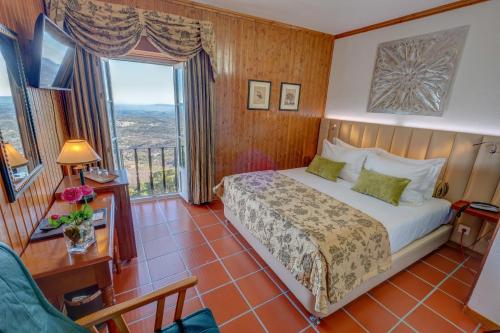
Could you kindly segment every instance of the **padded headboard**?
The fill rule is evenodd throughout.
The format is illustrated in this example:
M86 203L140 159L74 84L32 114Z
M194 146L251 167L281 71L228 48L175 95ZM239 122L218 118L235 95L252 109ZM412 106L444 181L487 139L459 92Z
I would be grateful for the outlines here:
M445 198L451 202L461 199L473 201L482 201L500 204L500 151L495 154L489 154L487 145L477 146L472 145L486 140L500 143L500 137L494 136L417 128L340 120L323 118L321 122L318 144L318 154L321 153L324 138L330 141L336 137L356 147L377 147L382 148L394 154L415 159L423 159L443 157L448 159L439 178L449 184L449 189ZM456 223L464 223L471 226L471 233L465 240L465 244L470 245L480 236L490 232L493 227L488 223L463 215ZM473 249L479 252L484 252L488 237L483 241L479 242ZM451 239L458 242L460 238L457 232L453 232Z

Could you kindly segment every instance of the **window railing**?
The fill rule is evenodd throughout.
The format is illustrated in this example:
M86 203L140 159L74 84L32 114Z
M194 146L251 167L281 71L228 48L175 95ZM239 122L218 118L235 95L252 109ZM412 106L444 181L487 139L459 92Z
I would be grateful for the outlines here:
M127 170L129 181L129 192L132 197L148 196L175 193L178 191L177 166L177 146L156 146L154 147L137 147L120 149L120 157L121 167Z

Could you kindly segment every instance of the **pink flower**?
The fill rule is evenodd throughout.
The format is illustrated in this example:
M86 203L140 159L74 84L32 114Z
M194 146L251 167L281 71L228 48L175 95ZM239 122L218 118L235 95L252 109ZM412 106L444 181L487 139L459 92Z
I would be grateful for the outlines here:
M94 189L91 186L85 185L81 186L80 188L82 192L83 196L88 196L93 194L94 193Z
M51 219L55 221L59 220L60 216L61 215L55 214L54 214L50 216L50 220Z
M81 200L83 196L82 189L79 187L74 187L70 188L66 188L63 192L61 196L61 199L67 202L71 203L75 203Z

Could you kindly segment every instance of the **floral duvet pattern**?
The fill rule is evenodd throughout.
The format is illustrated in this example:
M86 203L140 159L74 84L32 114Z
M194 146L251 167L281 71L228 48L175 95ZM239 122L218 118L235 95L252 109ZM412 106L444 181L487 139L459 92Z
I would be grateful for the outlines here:
M225 177L219 189L223 189L222 199L226 207L237 214L240 221L295 277L303 285L316 297L315 310L321 313L326 313L328 304L338 302L347 293L369 278L390 268L390 246L387 231L381 223L362 212L329 196L275 171L262 171Z

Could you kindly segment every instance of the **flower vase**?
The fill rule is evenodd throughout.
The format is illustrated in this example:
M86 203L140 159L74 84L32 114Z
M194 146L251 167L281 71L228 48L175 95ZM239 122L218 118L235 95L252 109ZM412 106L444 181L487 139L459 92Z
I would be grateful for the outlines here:
M84 253L88 250L86 249L95 242L95 232L93 223L92 219L88 219L83 221L79 224L71 224L63 225L63 230L64 238L67 248L67 249L70 254L79 253Z

